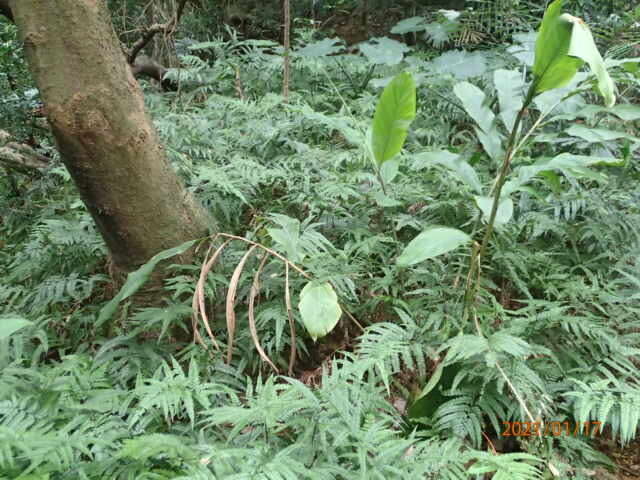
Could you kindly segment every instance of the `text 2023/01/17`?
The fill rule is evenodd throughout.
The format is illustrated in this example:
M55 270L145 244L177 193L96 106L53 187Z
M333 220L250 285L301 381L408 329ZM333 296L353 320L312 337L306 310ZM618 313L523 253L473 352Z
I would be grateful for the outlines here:
M502 423L505 428L501 433L502 437L513 436L519 437L540 436L553 436L557 437L563 435L568 436L589 435L598 436L601 432L601 422L595 421L575 422L567 421L535 422L503 421Z

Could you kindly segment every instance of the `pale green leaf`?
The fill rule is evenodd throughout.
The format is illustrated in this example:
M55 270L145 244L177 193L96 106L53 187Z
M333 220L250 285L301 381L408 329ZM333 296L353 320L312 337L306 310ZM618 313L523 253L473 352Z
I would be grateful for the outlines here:
M450 21L446 22L437 21L428 23L425 28L426 38L428 38L431 44L438 48L442 47L443 45L451 40L451 36L458 28L458 23Z
M342 311L339 305L337 296L332 286L327 282L322 283L314 282L309 282L303 289L300 295L299 310L305 327L314 341L318 338L324 337L333 329L341 317Z
M359 49L371 63L390 66L399 64L404 59L404 53L408 52L411 49L405 44L386 37L372 38L369 42L359 44Z
M483 91L474 85L468 82L459 82L454 87L454 93L460 100L465 110L485 133L489 133L492 128L495 116L491 109L487 106L485 101L486 97Z
M387 86L384 90L377 106L373 121L371 133L371 150L375 163L379 166L399 153L405 142L409 127L416 115L416 87L412 77L409 73L404 72L396 76Z
M393 27L390 32L395 35L400 35L408 33L412 33L422 31L424 31L426 27L425 21L425 17L416 16L404 19L399 22Z
M382 207L395 207L403 205L401 202L385 194L381 191L377 191L374 195L374 197L376 204Z
M582 124L575 124L566 130L566 134L580 138L590 143L600 143L624 138L636 142L640 142L640 138L634 137L629 135L624 132L617 131L601 128L590 128Z
M522 73L516 70L497 69L494 73L494 83L498 96L500 111L500 117L507 130L511 132L513 129L517 115L523 106L524 88L524 79Z
M504 196L500 201L497 210L495 220L496 226L502 226L509 222L513 215L514 209L513 201L510 197L502 195ZM474 198L478 207L483 214L483 220L487 222L489 221L494 201L494 197L480 196L475 196Z
M13 334L21 329L26 327L32 325L32 322L20 316L12 314L0 316L0 340L7 338Z
M272 214L271 217L281 228L267 228L267 232L273 240L278 246L280 250L284 252L288 259L294 262L299 262L304 258L304 254L300 248L300 224L299 220L284 215L276 214Z
M576 57L586 62L596 77L598 82L598 89L605 100L606 106L610 107L614 105L616 100L614 83L608 73L601 55L599 52L589 28L581 19L566 14L561 17L569 21L573 26L570 47L568 53L571 56Z
M632 104L617 104L610 110L613 114L626 121L635 121L640 119L640 106Z
M314 58L337 54L343 50L344 46L341 39L337 38L326 38L316 42L308 44L294 53L298 56Z
M451 251L470 241L470 236L463 232L457 229L445 227L433 227L426 230L413 239L405 248L397 260L397 264L403 267L410 266Z
M531 32L525 33L517 33L513 35L514 45L507 48L507 51L515 57L520 62L529 67L533 67L535 56L535 46L537 33Z
M400 161L399 157L395 157L383 163L380 169L380 175L384 183L387 184L391 183L396 177L399 171Z
M432 164L440 165L448 169L460 180L467 185L478 194L482 192L482 185L478 175L474 168L465 160L460 155L444 150L436 150L438 151L425 152L415 156L415 160L414 169L419 169Z
M620 160L615 158L586 156L564 153L550 159L544 159L539 161L532 165L519 167L512 175L510 180L506 182L503 188L503 195L508 195L520 189L534 177L542 172L549 171L559 171L567 175L571 175L577 177L588 174L586 168L595 165L619 166L624 163Z
M481 76L487 72L488 68L487 55L482 52L470 52L454 50L443 53L434 59L431 63L434 71L440 75L449 74L453 75L457 80L465 80L469 78Z
M497 129L495 123L489 132L485 132L478 127L474 127L476 134L485 151L492 159L497 161L501 159L503 155L502 140L502 136Z
M495 160L499 159L502 155L502 139L494 123L495 115L486 104L486 97L483 91L471 83L465 82L460 82L454 86L454 92L461 102L465 110L473 119L477 123L476 134L480 142L489 156Z

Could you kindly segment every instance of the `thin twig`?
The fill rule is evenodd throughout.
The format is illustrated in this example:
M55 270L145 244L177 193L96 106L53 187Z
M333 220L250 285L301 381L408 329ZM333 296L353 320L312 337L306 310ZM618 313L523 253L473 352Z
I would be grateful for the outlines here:
M293 319L289 281L289 264L288 261L285 265L285 303L290 327L291 341L291 349L288 370L290 377L293 373L293 369L296 358L296 333L294 319Z

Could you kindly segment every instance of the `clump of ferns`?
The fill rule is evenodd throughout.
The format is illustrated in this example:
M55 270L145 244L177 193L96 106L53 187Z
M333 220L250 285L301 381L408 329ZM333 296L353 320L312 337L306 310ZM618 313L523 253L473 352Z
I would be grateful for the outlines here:
M292 301L292 277L294 273L307 280L312 280L312 275L276 251L258 242L239 236L223 233L212 236L211 245L200 270L192 299L192 326L194 340L207 349L212 348L221 353L221 348L210 322L210 313L207 307L206 294L207 277L211 272L226 248L235 241L246 245L247 249L238 261L226 288L225 302L226 336L226 362L230 363L234 356L237 325L236 302L241 295L246 298L248 323L251 340L260 357L275 373L279 373L280 369L267 353L259 336L256 318L256 304L259 300L261 289L261 278L267 269L269 260L276 260L284 265L284 277L283 294L290 335L287 371L291 376L294 370L299 342L296 334L295 317ZM254 272L249 291L241 285L241 278L250 258L259 254L258 265ZM340 279L334 279L331 283L338 292L344 292L346 287L349 296L353 290ZM361 329L356 319L341 304L342 310L351 321ZM218 242L222 242L219 246L213 247ZM271 277L278 275L272 272Z

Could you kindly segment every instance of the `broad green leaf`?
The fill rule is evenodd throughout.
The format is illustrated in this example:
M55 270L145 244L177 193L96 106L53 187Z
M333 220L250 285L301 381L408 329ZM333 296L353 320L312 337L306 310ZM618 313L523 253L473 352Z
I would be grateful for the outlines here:
M554 169L564 169L581 168L595 165L600 166L621 166L624 162L616 158L576 155L568 153L563 153L551 159L546 165Z
M511 132L513 129L517 115L523 106L524 86L524 79L522 73L516 70L497 69L494 73L494 84L497 91L500 109L500 117L507 130Z
M632 104L617 104L610 110L613 114L626 121L635 121L640 119L640 106Z
M95 326L98 327L111 318L120 303L135 293L147 282L158 263L185 252L193 246L198 240L192 240L170 249L165 250L153 256L150 260L135 271L129 274L125 283L116 296L103 307L100 312Z
M492 159L497 161L501 159L503 155L502 140L502 136L497 129L496 125L494 124L489 132L485 132L478 127L474 127L477 136L485 151Z
M19 330L25 327L32 325L32 322L20 316L12 314L0 316L0 340L7 338Z
M397 264L403 267L410 266L451 251L470 241L470 236L460 230L446 227L433 227L426 230L413 239L405 248L397 260Z
M393 198L386 195L381 191L379 191L374 194L374 198L376 202L376 204L382 207L395 207L403 205L403 203Z
M342 315L342 311L338 303L337 296L332 286L328 282L320 283L311 281L305 285L300 295L299 310L305 327L314 341L318 338L324 337L334 328Z
M496 226L502 226L509 222L513 215L514 207L512 199L507 196L503 196L499 203L495 219ZM474 196L477 205L483 214L483 220L488 222L490 218L492 208L494 201L494 197L480 196Z
M535 90L536 94L563 86L569 83L583 63L581 59L569 56L568 54L571 42L573 24L561 16L563 0L555 0L546 10L536 41L535 60L533 69Z
M487 72L488 68L487 55L482 52L470 52L454 50L443 53L431 62L434 72L442 75L446 74L450 74L459 80L465 80L469 78L481 76Z
M534 97L534 104L540 112L554 112L560 114L575 114L579 111L587 106L587 104L582 95L575 93L578 89L581 83L588 78L588 74L584 72L578 72L569 83L565 86L546 91Z
M399 64L404 59L404 53L410 51L410 47L403 43L386 37L372 38L369 42L359 44L358 46L360 50L371 63L390 66Z
M416 87L411 74L405 72L396 76L384 90L377 106L373 121L371 133L371 150L375 163L379 166L399 153L404 145L409 127L416 115Z
M476 134L480 142L489 156L495 160L499 159L502 155L502 148L501 137L494 122L495 115L485 102L486 98L484 92L474 85L467 82L460 82L454 86L454 92L461 102L466 112L471 116L478 126L476 130Z
M640 138L634 137L623 132L600 128L590 128L582 124L574 124L566 130L566 134L580 138L590 143L600 143L624 138L636 142L640 142Z
M479 194L482 192L482 185L478 175L474 168L465 160L460 155L444 150L437 150L439 151L426 152L416 155L415 160L414 169L419 169L432 164L440 165L448 169L460 180L471 188L475 192Z
M383 163L380 169L380 175L384 183L387 184L391 183L395 178L399 172L400 160L397 156Z
M513 55L518 60L526 66L531 68L533 66L535 57L535 46L537 33L531 32L519 33L513 35L514 45L507 48L507 51Z
M337 38L325 38L325 39L312 43L308 44L294 53L298 56L316 58L338 53L345 49L341 39Z
M616 100L614 83L608 73L601 55L598 50L590 30L588 26L580 19L567 14L561 16L573 25L571 42L568 55L579 58L587 63L597 79L598 83L598 89L605 100L606 106L610 107L614 105Z
M412 33L422 31L424 31L426 27L425 21L425 17L416 16L404 19L399 22L393 27L390 32L395 35L400 35L408 33Z
M595 165L619 166L624 163L620 160L615 158L584 156L564 153L550 159L546 159L539 161L532 165L519 167L512 175L510 180L506 182L503 188L503 195L508 195L518 190L536 176L542 172L549 171L559 171L567 175L571 175L575 177L588 174L586 168Z
M272 214L271 217L281 228L267 228L267 232L285 254L290 261L299 262L304 258L304 254L300 248L300 221L294 218L289 217L285 215L276 214Z
M598 88L605 101L606 105L610 107L615 104L615 86L609 75L588 27L581 19L568 14L561 14L563 0L555 0L546 10L539 32L536 44L536 55L533 69L535 94L567 85L582 65L586 62L598 80Z
M491 131L495 116L491 109L487 106L485 101L486 97L483 91L474 85L468 82L459 82L454 87L454 92L461 102L465 110L482 130L487 133Z

